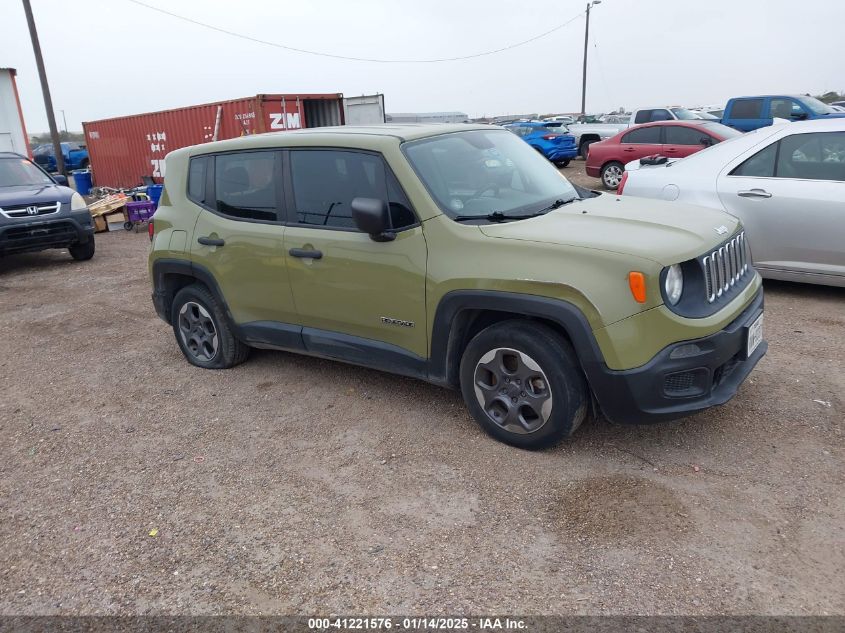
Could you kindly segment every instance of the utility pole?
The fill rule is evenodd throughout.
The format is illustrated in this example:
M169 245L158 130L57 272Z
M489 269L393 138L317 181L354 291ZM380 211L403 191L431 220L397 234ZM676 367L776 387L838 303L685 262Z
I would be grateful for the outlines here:
M589 28L590 10L592 6L600 4L602 0L593 0L592 2L588 2L586 6L586 20L584 46L583 65L582 90L581 111L582 116L586 114L585 109L587 74L587 64L588 46Z
M68 133L68 130L66 120L65 111L63 108L61 111L63 119L64 131L65 135L69 134Z
M48 122L55 155L57 171L60 174L64 174L65 166L61 150L60 139L55 119L54 112L39 41L32 11L30 0L22 0L30 34L44 99Z

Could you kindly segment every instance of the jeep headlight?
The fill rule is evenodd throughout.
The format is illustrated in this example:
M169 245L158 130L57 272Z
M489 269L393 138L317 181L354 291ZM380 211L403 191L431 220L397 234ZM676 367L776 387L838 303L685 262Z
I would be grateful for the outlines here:
M683 274L680 264L674 264L668 268L665 276L664 285L665 296L670 305L676 305L681 297L683 289Z
M71 211L78 211L87 209L87 205L84 199L80 194L75 192L72 195L70 203L71 207Z

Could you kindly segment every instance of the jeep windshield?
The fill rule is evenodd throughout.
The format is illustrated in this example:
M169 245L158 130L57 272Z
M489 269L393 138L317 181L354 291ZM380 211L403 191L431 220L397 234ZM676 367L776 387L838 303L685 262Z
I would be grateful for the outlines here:
M522 139L507 131L490 129L454 133L403 143L403 151L430 194L444 213L458 221L477 218L483 220L493 217L516 220L547 212L561 205L557 201L568 202L579 197L578 192L554 166Z
M16 157L2 157L0 160L0 187L19 186L48 185L54 184L52 180L42 171L28 160L24 158Z

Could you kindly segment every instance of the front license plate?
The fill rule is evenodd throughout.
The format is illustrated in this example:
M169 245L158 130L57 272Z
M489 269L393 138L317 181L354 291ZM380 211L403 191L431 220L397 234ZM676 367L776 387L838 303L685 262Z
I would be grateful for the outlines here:
M763 340L763 314L761 314L748 329L747 334L746 356L750 357L755 350Z

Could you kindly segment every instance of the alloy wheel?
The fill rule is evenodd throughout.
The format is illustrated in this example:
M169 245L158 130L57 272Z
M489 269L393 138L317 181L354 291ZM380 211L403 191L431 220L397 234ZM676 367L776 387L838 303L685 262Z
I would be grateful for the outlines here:
M524 434L536 432L546 424L551 414L553 400L548 379L538 363L529 356L520 351L507 348L496 348L486 353L479 359L474 372L474 391L479 404L492 422L503 429L513 433Z
M611 165L604 169L603 177L603 181L606 187L610 189L614 189L618 188L624 169L617 165Z
M179 312L178 325L183 344L190 354L200 361L211 361L217 355L219 344L219 337L213 319L207 310L197 302L189 301L184 304Z

